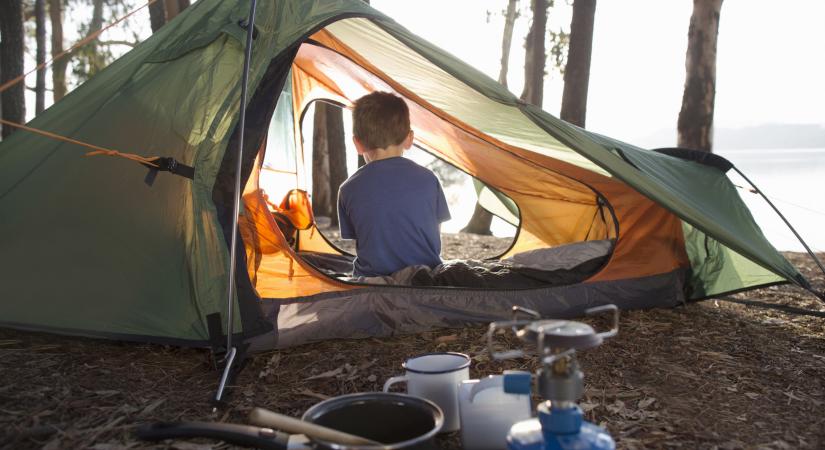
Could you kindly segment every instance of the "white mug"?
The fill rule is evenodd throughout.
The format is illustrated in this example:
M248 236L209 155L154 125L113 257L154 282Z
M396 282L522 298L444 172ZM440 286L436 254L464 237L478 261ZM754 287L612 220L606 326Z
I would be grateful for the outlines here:
M532 415L532 406L530 394L509 394L504 391L504 378L501 374L478 380L474 379L461 382L458 395L461 421L461 433L462 447L466 449L479 450L499 450L507 447L506 438L511 426L518 422L530 419Z
M448 352L427 354L408 359L402 366L406 371L405 375L389 378L384 385L383 391L387 393L391 385L402 382L407 382L407 394L424 398L432 401L441 408L444 414L444 425L441 432L455 431L460 429L460 420L458 402L458 394L459 384L463 381L469 379L469 370L470 360L469 356L459 353Z

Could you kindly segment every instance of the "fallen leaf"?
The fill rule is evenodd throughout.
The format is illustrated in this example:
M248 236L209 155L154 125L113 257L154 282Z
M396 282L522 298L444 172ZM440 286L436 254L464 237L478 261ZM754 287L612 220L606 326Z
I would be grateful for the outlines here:
M435 343L438 344L443 344L456 341L460 338L457 334L453 334L451 335L441 336L435 339Z
M165 402L165 398L161 398L153 402L143 409L140 414L144 416L150 414L162 404Z
M315 392L308 389L304 389L298 392L298 393L305 396L316 398L322 400L326 400L332 397L326 395Z
M306 380L313 380L334 377L344 372L344 365L335 369L316 375L306 378Z
M649 397L639 401L638 406L640 409L644 409L656 402L656 398L652 397Z

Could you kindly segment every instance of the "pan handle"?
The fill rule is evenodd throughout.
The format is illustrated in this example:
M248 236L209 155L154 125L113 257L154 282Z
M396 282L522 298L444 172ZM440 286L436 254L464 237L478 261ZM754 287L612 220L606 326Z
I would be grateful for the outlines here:
M140 440L155 441L166 439L206 438L221 440L232 444L269 450L287 450L289 435L271 429L245 425L224 423L202 422L192 421L194 422L161 422L140 426L136 431L136 435Z

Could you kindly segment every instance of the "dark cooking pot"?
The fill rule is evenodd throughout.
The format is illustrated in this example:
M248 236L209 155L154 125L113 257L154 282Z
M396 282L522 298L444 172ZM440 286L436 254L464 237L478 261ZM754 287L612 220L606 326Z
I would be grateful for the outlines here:
M375 392L353 394L336 397L320 402L306 411L302 418L306 421L383 443L382 446L362 446L344 445L317 439L312 439L318 448L337 450L437 449L433 438L442 429L444 418L442 410L429 400L402 394Z
M202 437L217 439L244 446L276 450L296 449L361 450L383 450L406 449L437 450L433 437L442 429L444 417L440 408L428 400L402 394L377 392L353 394L330 398L311 407L303 416L303 420L380 442L384 445L345 445L314 438L307 446L303 446L303 435L297 438L302 443L293 445L291 436L271 429L237 424L197 422L159 423L143 425L136 430L137 437L144 440L183 439Z

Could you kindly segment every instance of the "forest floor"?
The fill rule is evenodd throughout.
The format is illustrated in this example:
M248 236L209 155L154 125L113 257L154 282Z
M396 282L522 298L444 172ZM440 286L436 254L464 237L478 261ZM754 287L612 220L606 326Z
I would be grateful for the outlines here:
M244 423L251 408L257 405L297 417L320 399L347 393L379 390L385 379L400 372L400 363L407 357L434 351L458 351L472 356L471 376L475 378L513 368L534 370L537 364L531 359L491 362L484 346L485 324L461 329L448 329L391 338L329 341L255 354L231 389L228 408L214 416L211 412L210 399L215 392L219 373L214 370L209 351L204 350L0 330L0 448L90 449L151 448L202 449L231 448L215 441L168 441L163 445L142 443L132 436L135 426L152 421L207 420ZM579 354L587 389L581 404L589 420L606 426L622 449L653 448L759 448L770 449L825 448L825 319L717 300L709 300L671 309L622 312L619 335L597 348ZM736 296L772 304L825 311L825 305L799 288L781 286L747 292ZM490 256L507 244L501 239L462 235L445 235L445 257ZM785 254L803 272L819 291L825 290L825 278L804 254ZM460 441L455 433L438 438L442 448L458 448Z

